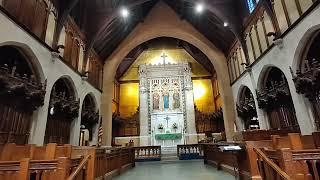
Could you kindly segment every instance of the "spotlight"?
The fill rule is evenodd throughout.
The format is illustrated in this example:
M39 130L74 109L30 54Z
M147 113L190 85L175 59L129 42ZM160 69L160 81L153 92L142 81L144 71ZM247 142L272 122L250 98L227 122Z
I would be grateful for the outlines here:
M129 10L126 8L122 8L120 11L120 13L123 18L127 18L129 15Z
M229 24L226 22L225 21L223 25L225 26L223 27L228 27Z
M204 5L202 3L198 3L195 8L196 13L202 13L204 9Z

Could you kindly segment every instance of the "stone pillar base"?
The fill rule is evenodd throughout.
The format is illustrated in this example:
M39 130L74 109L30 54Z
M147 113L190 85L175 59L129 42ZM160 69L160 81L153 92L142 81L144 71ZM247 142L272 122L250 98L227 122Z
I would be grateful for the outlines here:
M140 136L140 146L150 146L151 144L151 137L149 136Z
M185 134L186 142L188 144L198 144L198 135L196 134Z

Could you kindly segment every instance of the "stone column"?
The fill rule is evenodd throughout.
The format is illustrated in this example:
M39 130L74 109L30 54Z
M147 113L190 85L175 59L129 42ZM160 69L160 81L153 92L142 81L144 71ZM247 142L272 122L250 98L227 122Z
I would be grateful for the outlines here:
M149 115L148 108L149 110L148 105L148 85L146 75L146 70L144 65L140 65L139 70L140 79L139 92L139 98L140 118L140 146L146 146L150 145L150 140L148 120L148 113Z
M185 92L185 99L186 113L185 113L187 121L187 128L186 126L187 133L186 131L187 138L186 140L187 144L197 144L198 140L197 139L197 135L195 121L194 99L193 92L193 86L191 78L191 69L188 65L185 67L184 78L184 82L185 88L184 86Z

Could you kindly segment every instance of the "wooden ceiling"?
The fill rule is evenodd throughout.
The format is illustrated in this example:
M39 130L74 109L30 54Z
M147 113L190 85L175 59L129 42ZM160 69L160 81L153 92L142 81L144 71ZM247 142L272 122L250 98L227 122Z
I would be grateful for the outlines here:
M86 36L86 49L94 48L103 60L107 59L111 54L133 29L139 23L143 22L145 18L153 7L159 0L71 0L65 1L53 0L59 7L60 19L64 19L66 15L70 14ZM243 22L248 13L245 0L162 0L166 3L179 15L182 20L186 20L196 28L201 33L210 40L213 44L227 55L229 50L237 38L241 40L241 35L243 31ZM195 13L194 9L197 2L204 2L206 9L201 15ZM130 16L126 19L122 18L119 14L120 7L127 7L130 11ZM135 59L139 53L131 52L126 59ZM144 49L143 45L133 50L140 52ZM229 26L224 28L223 22L228 22ZM191 54L190 47L183 47Z
M188 53L204 67L210 74L214 74L215 70L212 64L205 54L197 48L191 44L182 40L166 37L159 37L161 38L156 38L146 42L138 46L129 53L123 61L122 61L117 70L116 77L116 79L120 79L124 74L141 54L143 51L147 50L151 50L155 49L156 50L165 48L168 49L177 49L181 48L186 50L187 54Z

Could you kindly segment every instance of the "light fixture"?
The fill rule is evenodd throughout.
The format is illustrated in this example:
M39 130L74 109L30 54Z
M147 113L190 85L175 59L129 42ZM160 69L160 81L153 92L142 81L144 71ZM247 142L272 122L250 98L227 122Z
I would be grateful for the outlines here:
M203 3L198 3L197 5L196 3L195 9L196 13L202 13L204 9L204 7Z
M224 22L224 27L227 27L229 25L228 22Z
M50 109L49 113L51 114L49 115L54 115L55 111L54 106L53 105Z
M121 8L120 13L123 18L127 18L129 15L130 14L128 9L126 8Z

